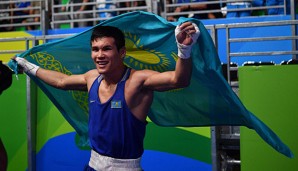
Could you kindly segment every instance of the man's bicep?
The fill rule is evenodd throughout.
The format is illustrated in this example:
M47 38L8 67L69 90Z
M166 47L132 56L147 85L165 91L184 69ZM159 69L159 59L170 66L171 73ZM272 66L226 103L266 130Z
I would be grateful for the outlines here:
M144 87L156 91L164 91L172 89L175 86L173 82L174 72L170 71L166 71L168 72L161 72L163 73L155 72L151 72L145 80L144 83Z
M86 76L83 74L79 74L81 75L71 75L67 77L64 78L62 82L62 85L63 89L72 90L87 90L87 83Z

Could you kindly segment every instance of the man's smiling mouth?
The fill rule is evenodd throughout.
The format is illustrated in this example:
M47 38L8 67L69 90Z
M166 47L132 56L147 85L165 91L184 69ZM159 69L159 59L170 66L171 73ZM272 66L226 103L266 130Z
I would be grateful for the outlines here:
M95 63L97 63L97 65L102 66L104 66L108 64L108 61L100 61Z

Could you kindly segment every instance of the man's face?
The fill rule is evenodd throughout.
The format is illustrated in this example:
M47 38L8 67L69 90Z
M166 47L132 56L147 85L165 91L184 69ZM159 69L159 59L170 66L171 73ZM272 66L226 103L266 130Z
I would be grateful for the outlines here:
M94 40L91 44L91 55L94 62L96 66L96 68L100 74L107 74L116 71L119 66L124 64L123 63L123 59L125 55L125 48L123 48L118 51L117 47L116 46L114 38L110 37L102 37L104 38L99 38Z

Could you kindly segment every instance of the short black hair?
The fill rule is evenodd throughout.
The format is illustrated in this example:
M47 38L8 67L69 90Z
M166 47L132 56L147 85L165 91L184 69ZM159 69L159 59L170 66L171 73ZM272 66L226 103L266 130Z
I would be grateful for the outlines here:
M107 37L111 37L114 38L117 49L119 50L123 47L125 46L125 38L124 34L119 28L111 26L105 26L99 25L95 27L94 26L93 31L91 37L91 43L95 40L99 38Z

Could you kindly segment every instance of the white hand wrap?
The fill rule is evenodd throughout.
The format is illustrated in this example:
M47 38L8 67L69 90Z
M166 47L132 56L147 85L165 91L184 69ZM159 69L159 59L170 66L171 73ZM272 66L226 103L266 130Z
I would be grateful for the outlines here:
M175 30L175 35L178 48L178 57L183 58L181 59L186 59L190 58L191 51L193 44L195 44L200 34L200 32L197 25L194 23L191 24L195 27L196 32L192 34L190 34L190 35L192 39L192 44L188 45L180 44L177 40L177 35L181 32L180 28L180 24L179 26L178 24Z
M25 59L24 58L16 57L15 60L16 60L18 65L19 65L23 68L25 73L35 76L36 76L36 73L39 68L40 67L36 65L29 62Z

